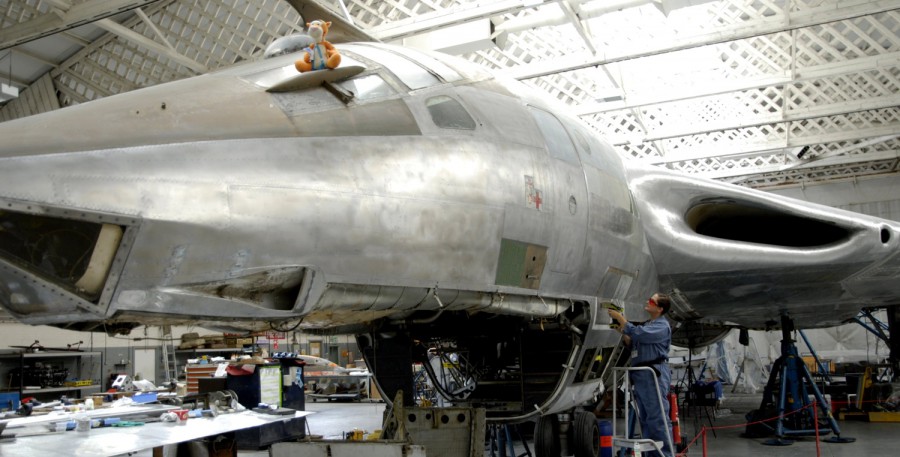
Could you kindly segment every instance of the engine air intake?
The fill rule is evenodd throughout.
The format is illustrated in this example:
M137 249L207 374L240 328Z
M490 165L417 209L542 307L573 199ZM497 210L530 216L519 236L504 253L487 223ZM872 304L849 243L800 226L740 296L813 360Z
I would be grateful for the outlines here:
M745 205L733 202L700 203L687 211L686 220L689 226L700 235L729 240L786 247L803 248L827 245L844 241L849 238L849 231L833 224L813 219L800 217L767 208Z

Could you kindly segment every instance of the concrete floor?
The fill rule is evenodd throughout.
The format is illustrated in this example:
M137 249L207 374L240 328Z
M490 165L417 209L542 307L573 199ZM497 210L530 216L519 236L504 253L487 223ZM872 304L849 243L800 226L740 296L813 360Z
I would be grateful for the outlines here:
M856 421L836 421L842 438L856 438L854 443L828 443L823 441L834 434L824 434L828 429L820 431L823 435L820 439L818 452L815 437L798 438L791 446L771 446L763 444L772 438L742 438L747 420L745 415L750 411L758 408L761 398L761 394L747 395L726 393L726 398L711 423L716 429L715 435L707 434L707 455L725 457L744 456L801 457L812 456L849 457L884 457L900 455L900 423L871 423ZM697 414L687 416L682 413L680 421L683 427L683 432L691 440L696 437L701 426L709 426L709 421L705 415L701 421ZM689 448L689 455L703 456L701 440L697 439L696 443Z
M316 411L307 418L308 430L311 435L319 435L326 439L340 439L353 429L360 429L368 433L382 428L382 419L386 404L382 402L350 402L346 403L328 402L306 402L306 411Z
M382 428L382 421L385 404L381 402L316 402L306 401L306 411L314 411L315 413L307 417L307 433L311 436L321 437L322 439L339 440L344 438L348 432L359 429L369 433ZM251 451L241 450L238 453L239 457L269 457L268 450Z
M802 438L790 446L778 447L764 445L765 438L746 439L739 436L744 432L745 414L759 406L760 395L730 395L726 393L727 398L712 421L714 427L734 427L716 430L716 437L709 433L707 441L708 457L760 456L785 457L827 456L832 457L894 457L900 455L900 423L871 423L852 421L838 421L842 437L856 438L856 443L834 444L820 441L818 454L815 438ZM347 432L357 428L370 432L381 428L384 403L320 403L307 403L307 411L317 411L308 418L309 432L327 439L340 439ZM701 426L698 416L682 414L681 421L684 434L692 438ZM260 457L268 455L267 451L239 451L240 457ZM689 455L703 456L699 440L689 451ZM520 456L525 450L519 444L515 450ZM617 425L618 432L622 433L622 420ZM532 427L531 423L522 425L523 429ZM709 425L705 415L702 424ZM533 453L533 445L529 440L528 445Z

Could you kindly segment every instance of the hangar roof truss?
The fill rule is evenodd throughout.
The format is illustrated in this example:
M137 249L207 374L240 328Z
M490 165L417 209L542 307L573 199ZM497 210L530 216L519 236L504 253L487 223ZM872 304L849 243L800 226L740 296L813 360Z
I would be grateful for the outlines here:
M311 0L317 6L349 19L366 33L385 41L449 50L469 60L518 79L564 103L611 142L624 156L656 165L754 187L897 173L900 153L900 3L896 0L553 0ZM266 45L279 36L302 31L303 21L289 0L28 0L0 3L0 80L19 88L20 96L0 107L0 120L7 120L198 74L258 57ZM484 27L452 44L439 33L481 23Z

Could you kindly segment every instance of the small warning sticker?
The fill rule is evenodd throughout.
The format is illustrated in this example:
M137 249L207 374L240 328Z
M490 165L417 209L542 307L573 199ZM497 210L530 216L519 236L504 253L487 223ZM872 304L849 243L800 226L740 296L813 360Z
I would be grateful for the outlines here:
M543 198L542 191L535 187L535 179L531 176L525 175L526 197L526 206L540 211L543 204Z

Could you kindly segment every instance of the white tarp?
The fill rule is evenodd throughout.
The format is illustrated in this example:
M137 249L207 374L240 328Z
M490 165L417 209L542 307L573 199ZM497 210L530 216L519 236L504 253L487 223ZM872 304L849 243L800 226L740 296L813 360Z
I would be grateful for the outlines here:
M749 331L750 343L746 348L738 342L739 332L733 329L727 337L692 357L694 376L703 379L718 379L727 384L737 384L735 391L748 393L761 392L767 380L771 366L780 355L782 334L780 330L765 331ZM828 367L828 361L836 364L865 362L872 363L882 363L887 359L890 350L887 344L857 323L851 323L832 328L803 330L806 336L819 358ZM673 370L673 384L682 381L686 365L680 361L688 357L688 349L674 348L670 354ZM811 356L811 351L796 331L793 335L800 356ZM882 322L886 322L886 315L882 310L873 315ZM701 377L700 368L706 366ZM872 325L869 321L864 319L867 324Z

